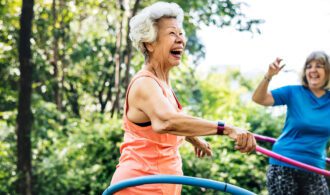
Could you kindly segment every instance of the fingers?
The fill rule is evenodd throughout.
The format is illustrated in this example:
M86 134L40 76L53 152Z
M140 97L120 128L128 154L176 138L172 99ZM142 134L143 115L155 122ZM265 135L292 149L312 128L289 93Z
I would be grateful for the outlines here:
M247 153L254 151L256 148L256 141L253 135L249 133L248 144L247 144L245 152L249 152Z
M247 143L247 136L249 136L245 133L243 134L239 134L237 137L236 144L242 148L245 148Z
M213 155L212 150L209 144L207 142L207 149L205 151L207 156L212 156Z
M274 62L270 64L270 68L275 71L279 71L280 69L279 63Z
M256 146L256 141L254 137L251 133L246 133L238 135L236 143L235 149L238 149L240 152L245 153L251 152L255 150Z
M205 151L204 151L200 148L195 148L195 155L199 158L203 158L205 155L206 154Z
M270 67L272 70L276 70L278 66L274 63L272 63L271 62Z
M276 64L281 64L279 63L283 60L281 58L277 57L275 61L276 62L278 63Z
M278 73L285 65L280 66L280 64L282 60L282 59L277 57L274 62L273 62L269 65L269 69L268 72L270 75L271 76L272 76Z
M199 146L195 146L195 154L198 158L202 158L206 156L211 156L213 155L212 150L209 144L209 143L206 142Z
M199 159L201 156L202 150L199 148L195 148L197 149L196 155Z

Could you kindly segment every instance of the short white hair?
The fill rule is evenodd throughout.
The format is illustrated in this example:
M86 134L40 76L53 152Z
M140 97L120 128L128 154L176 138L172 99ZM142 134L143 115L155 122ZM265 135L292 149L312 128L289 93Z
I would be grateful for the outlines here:
M132 41L133 45L138 49L145 55L147 55L146 50L143 43L150 43L156 40L157 36L157 29L155 25L157 20L163 17L175 17L178 22L180 26L182 26L183 18L183 11L181 7L175 3L157 2L145 8L131 19L129 24L130 26L130 32L129 36Z

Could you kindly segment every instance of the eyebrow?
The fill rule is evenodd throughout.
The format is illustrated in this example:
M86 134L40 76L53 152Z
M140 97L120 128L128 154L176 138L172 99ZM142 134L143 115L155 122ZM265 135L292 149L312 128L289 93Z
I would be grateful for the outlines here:
M174 26L170 26L166 28L171 28L178 29L178 28Z
M174 26L168 26L170 27L166 27L166 29L171 29L180 30L178 31L183 32L183 29L182 28L178 28Z

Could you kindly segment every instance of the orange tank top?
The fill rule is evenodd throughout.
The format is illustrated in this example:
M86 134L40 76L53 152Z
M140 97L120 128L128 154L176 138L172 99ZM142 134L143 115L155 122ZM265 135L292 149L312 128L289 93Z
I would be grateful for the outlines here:
M132 122L127 118L126 114L129 108L128 100L128 96L131 86L135 80L141 77L150 77L154 79L162 90L165 97L169 99L169 94L167 94L165 88L160 80L150 72L145 70L141 70L134 76L129 85L126 94L126 98L124 110L123 124L124 134L124 140L120 148L121 155L115 172L110 183L113 184L126 179L133 178L141 176L161 174L182 175L182 161L179 152L179 147L185 137L181 136L178 136L170 134L160 134L153 131L151 124L150 126L142 127ZM150 184L127 188L115 194L132 195L136 195L140 194L147 195L177 195L181 193L181 185L167 184ZM177 103L177 111L180 112L182 108L176 97L173 93Z

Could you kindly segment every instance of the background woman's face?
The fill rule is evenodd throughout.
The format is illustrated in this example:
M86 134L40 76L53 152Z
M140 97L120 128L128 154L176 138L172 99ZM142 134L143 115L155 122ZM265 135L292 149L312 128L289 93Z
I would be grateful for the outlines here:
M308 84L309 87L311 88L315 88L319 89L323 87L327 79L326 77L325 66L324 64L320 63L321 62L317 60L313 60L313 61L306 65L305 70L306 77Z

